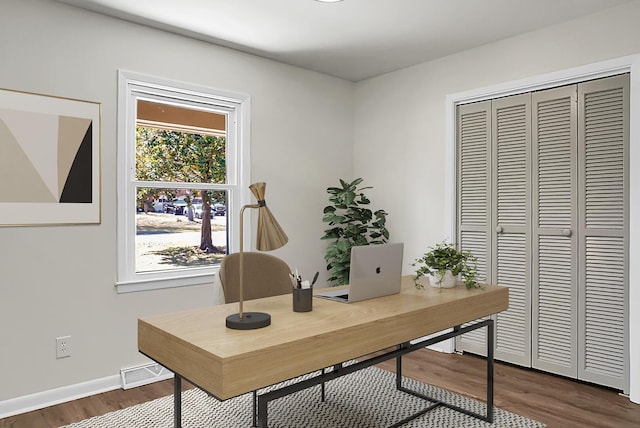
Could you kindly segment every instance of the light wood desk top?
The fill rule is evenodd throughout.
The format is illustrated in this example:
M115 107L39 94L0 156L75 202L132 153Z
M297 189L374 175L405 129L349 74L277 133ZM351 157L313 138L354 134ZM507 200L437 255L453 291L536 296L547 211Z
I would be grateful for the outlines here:
M226 399L339 363L505 310L508 306L508 288L488 285L481 289L467 290L463 285L443 290L428 287L424 290L415 290L411 276L403 277L402 293L350 304L346 304L314 297L312 312L293 313L291 294L249 301L245 301L245 311L264 312L271 314L272 324L265 328L254 330L232 330L225 327L225 317L238 312L238 303L207 307L138 319L138 347L141 352L220 399Z

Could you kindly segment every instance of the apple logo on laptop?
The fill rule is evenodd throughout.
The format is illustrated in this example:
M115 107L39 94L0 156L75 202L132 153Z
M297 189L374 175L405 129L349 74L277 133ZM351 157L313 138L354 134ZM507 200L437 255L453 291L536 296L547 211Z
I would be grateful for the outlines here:
M381 272L381 268L379 265L376 269L376 274L380 274Z

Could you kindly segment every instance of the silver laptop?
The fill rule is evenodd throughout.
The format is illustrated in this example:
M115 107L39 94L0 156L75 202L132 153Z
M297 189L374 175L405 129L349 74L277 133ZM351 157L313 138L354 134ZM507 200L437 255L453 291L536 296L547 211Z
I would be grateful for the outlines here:
M327 291L315 294L315 296L341 302L350 303L374 298L399 293L401 286L403 251L403 243L386 244L359 246L352 247L350 259L350 275L349 286L344 289Z

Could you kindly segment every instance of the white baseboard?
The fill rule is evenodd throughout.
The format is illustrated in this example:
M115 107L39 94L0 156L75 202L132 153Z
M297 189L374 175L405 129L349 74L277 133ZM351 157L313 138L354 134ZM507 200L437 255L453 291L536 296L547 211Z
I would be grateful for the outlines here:
M171 378L173 377L173 373L164 367L156 363L148 363L143 365L133 367L121 370L121 385L124 390L144 385Z
M456 350L454 349L455 343L454 339L449 339L446 341L442 342L426 347L429 349L444 353L452 353Z
M427 348L440 352L447 353L453 353L455 350L455 340L452 338L433 344ZM448 329L433 334L416 339L411 341L411 344L415 344L421 342L438 335L452 331L452 329Z
M121 388L121 377L117 375L106 377L37 393L14 398L0 402L0 419L40 409L54 405Z
M121 388L127 389L159 381L173 377L173 373L156 363L151 362L146 364L120 370L120 375L116 375L93 380L11 399L0 402L0 419L70 401Z

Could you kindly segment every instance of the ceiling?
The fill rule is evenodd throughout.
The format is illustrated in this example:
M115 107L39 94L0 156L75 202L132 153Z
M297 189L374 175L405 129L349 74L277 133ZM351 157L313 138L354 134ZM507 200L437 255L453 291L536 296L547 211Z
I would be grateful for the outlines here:
M627 0L345 0L335 3L322 3L315 0L57 0L68 4L192 37L289 64L339 77L347 80L356 81L445 56L498 40L570 20L631 1Z

